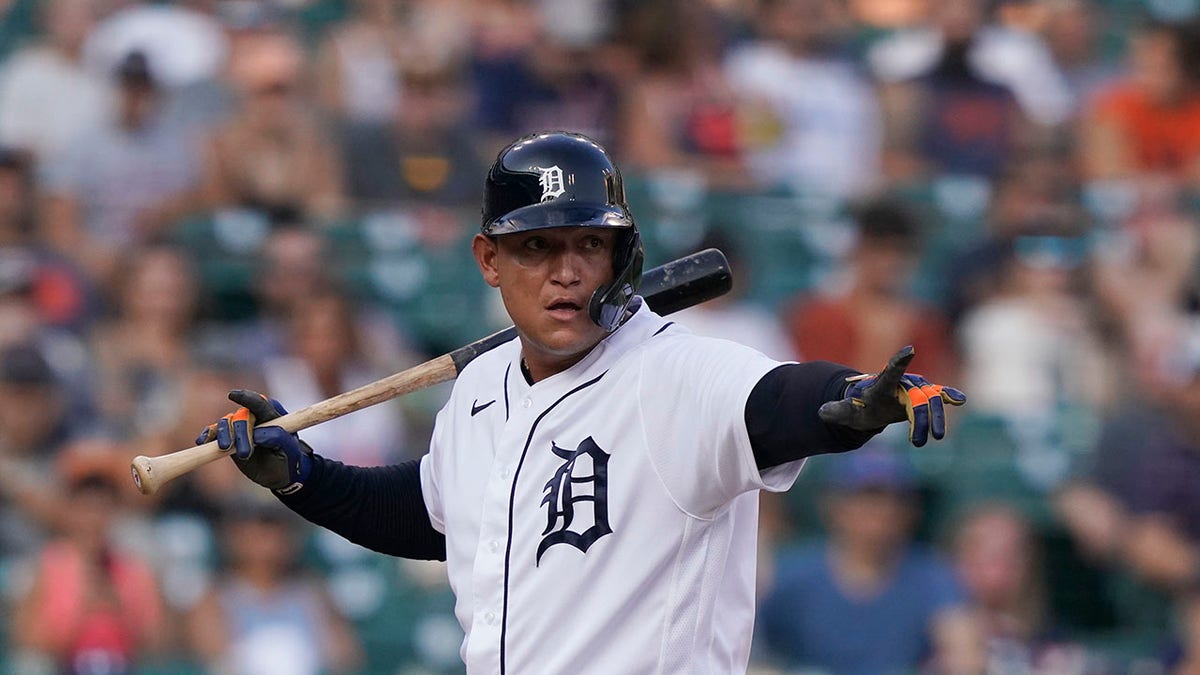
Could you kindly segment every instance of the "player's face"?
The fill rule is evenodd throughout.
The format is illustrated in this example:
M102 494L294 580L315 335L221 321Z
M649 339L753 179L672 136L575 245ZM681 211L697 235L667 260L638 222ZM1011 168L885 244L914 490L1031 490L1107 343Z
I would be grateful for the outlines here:
M473 242L474 252L486 283L500 289L504 304L522 339L525 358L535 378L539 379L565 369L577 362L607 334L588 317L588 303L595 290L612 279L613 246L616 235L612 229L564 227L521 232L490 238L478 235Z

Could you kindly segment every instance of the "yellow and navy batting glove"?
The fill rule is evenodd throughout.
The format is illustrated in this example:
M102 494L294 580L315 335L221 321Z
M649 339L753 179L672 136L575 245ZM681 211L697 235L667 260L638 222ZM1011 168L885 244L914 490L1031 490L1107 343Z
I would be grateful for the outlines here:
M907 346L893 356L884 370L878 374L868 374L847 378L848 384L842 400L826 402L819 410L819 417L828 424L838 424L862 431L880 430L887 425L907 419L909 423L909 441L919 448L927 443L929 436L939 441L946 434L945 404L960 406L966 402L966 394L954 388L931 383L921 375L904 373L915 354L912 346Z

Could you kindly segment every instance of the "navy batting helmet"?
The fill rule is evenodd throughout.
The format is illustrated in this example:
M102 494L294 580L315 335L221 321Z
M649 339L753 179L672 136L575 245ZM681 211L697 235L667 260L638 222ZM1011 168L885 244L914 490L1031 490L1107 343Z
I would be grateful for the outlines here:
M520 138L500 152L490 170L485 183L481 230L484 235L495 236L525 231L566 226L620 229L614 244L613 280L595 291L589 303L589 315L592 321L608 331L616 330L640 283L644 253L639 231L626 203L621 174L609 155L598 143L580 134L556 131L533 134Z

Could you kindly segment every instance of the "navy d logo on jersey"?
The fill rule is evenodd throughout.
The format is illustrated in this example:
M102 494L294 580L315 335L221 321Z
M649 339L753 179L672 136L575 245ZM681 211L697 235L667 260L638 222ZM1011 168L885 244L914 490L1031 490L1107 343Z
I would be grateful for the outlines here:
M544 487L545 495L541 503L548 507L548 523L538 547L535 565L539 563L543 553L554 544L569 544L584 553L600 537L612 533L607 514L607 463L610 455L600 448L589 436L574 450L561 448L552 442L551 451L564 461Z

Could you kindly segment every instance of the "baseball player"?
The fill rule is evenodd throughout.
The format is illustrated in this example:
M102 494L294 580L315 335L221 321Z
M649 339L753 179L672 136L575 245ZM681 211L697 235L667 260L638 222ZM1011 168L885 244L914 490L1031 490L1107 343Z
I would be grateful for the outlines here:
M205 429L197 440L234 448L237 467L304 517L368 548L397 556L444 560L456 599L455 613L466 634L460 653L470 673L731 673L747 668L752 631L758 490L788 490L809 455L855 449L890 423L908 420L914 446L945 435L944 403L962 405L964 394L905 372L912 348L901 349L881 373L870 376L827 362L781 363L736 343L700 337L650 311L636 294L644 256L638 229L625 203L621 174L605 150L585 136L557 131L522 137L501 152L486 177L481 232L471 243L485 282L499 290L519 337L475 359L462 371L437 419L427 456L390 467L360 468L321 458L292 434L274 426L252 426L286 412L277 402L241 389L229 395L241 408Z

